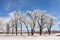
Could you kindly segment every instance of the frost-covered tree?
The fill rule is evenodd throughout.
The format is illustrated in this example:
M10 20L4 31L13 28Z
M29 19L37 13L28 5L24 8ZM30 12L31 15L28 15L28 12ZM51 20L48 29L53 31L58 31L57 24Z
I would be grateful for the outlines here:
M45 23L46 23L44 18L46 14L46 12L42 11L37 11L39 12L38 21L37 20L39 27L40 31L39 29L40 33L40 36L42 34L42 30L44 27Z
M52 16L49 16L49 19L47 23L48 28L47 26L49 34L50 36L52 25L53 27L56 23L56 18Z
M17 32L18 28L17 30L18 24L18 15L16 11L15 11L13 12L12 12L9 14L12 19L11 19L13 22L16 30L16 34L17 36Z
M10 28L12 28L12 34L13 36L15 25L14 21L11 17L9 22L10 22L9 26L10 24Z
M19 19L20 21L21 26L23 22L26 27L28 33L28 37L29 35L28 25L28 21L29 21L27 16L25 15L27 14L21 14ZM21 27L21 36L22 34L22 25Z
M29 37L29 28L28 30L30 22L30 18L28 17L26 17L25 21L24 25L25 24L28 34Z
M23 20L23 16L21 12L19 10L18 14L19 12L19 18L18 16L20 27L21 31L20 29L21 33L21 37L22 35L22 25L24 18Z
M27 10L27 14L30 16L31 20L30 22L32 22L30 24L32 25L31 30L31 35L34 35L34 30L37 20L39 13L38 15L37 10L32 11L34 12L28 11Z

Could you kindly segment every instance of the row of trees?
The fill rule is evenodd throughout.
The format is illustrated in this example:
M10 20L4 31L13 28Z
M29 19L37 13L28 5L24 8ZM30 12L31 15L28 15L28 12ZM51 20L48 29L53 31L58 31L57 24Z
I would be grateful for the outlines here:
M51 27L55 25L56 21L56 18L55 17L50 15L45 11L38 10L35 10L31 11L27 11L26 13L22 13L21 11L16 12L16 11L10 13L9 16L10 19L6 26L7 28L7 33L9 33L9 28L12 28L12 35L13 33L14 27L16 30L16 34L17 36L18 28L20 25L21 32L20 32L22 36L22 28L23 26L22 25L24 24L27 30L28 35L29 37L29 29L28 28L32 29L31 30L31 34L33 37L34 33L35 29L34 29L37 24L39 26L37 28L39 29L39 33L41 36L42 32L42 29L47 27L49 34L50 36L51 31Z

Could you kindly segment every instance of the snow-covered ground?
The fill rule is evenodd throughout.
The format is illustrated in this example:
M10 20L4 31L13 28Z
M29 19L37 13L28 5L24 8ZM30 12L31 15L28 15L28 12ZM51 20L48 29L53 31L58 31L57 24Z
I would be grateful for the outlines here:
M20 33L18 36L14 35L13 36L10 34L8 35L4 34L0 34L0 40L60 40L60 36L55 36L58 34L54 35L56 34L53 35L52 33L49 37L49 35L44 35L40 36L35 34L34 36L28 36L26 35L20 36Z

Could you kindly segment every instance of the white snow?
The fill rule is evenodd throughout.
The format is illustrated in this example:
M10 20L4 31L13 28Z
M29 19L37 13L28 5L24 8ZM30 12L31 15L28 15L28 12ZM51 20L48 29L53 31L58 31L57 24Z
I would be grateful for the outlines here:
M9 35L5 34L0 34L0 40L60 40L60 36L56 36L55 34L53 35L52 33L49 37L49 35L45 35L39 36L40 35L29 36L25 35L21 36L20 34L16 36L14 33L13 37L10 33Z

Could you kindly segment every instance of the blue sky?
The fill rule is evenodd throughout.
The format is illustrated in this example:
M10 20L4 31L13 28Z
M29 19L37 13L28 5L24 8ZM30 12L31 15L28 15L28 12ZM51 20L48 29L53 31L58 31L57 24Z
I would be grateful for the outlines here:
M15 10L18 11L19 10L23 12L26 12L27 10L31 10L31 11L35 9L44 10L45 10L52 15L56 17L58 22L59 22L60 18L60 0L0 0L0 17L7 17L9 13Z

